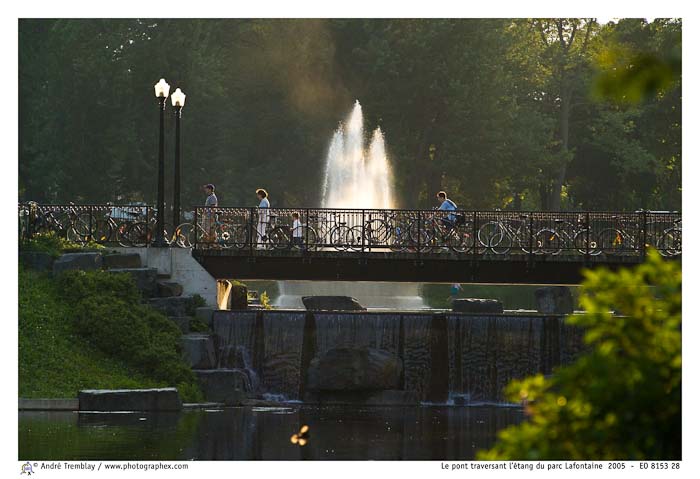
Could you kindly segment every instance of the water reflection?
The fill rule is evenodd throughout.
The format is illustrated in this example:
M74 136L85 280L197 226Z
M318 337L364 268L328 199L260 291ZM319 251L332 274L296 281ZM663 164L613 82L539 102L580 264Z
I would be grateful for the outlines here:
M334 407L295 406L291 407L250 407L185 411L181 413L133 413L119 414L59 412L19 412L19 460L260 460L473 460L476 450L491 446L498 430L522 420L522 410L510 407ZM310 426L310 439L305 447L290 443L290 436L303 425Z

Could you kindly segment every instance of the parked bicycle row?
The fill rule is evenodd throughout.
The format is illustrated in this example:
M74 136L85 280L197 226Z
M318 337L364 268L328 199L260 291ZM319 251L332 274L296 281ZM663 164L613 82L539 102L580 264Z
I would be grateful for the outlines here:
M164 225L164 236L171 246L190 248L277 249L356 251L486 253L501 255L514 254L560 255L571 254L596 256L601 254L626 255L639 254L642 245L656 247L664 256L676 256L682 253L682 226L680 213L643 211L633 213L472 211L324 209L198 207L193 211L184 213L185 222L175 227ZM124 246L145 246L153 240L156 226L156 210L148 205L41 205L31 203L19 205L20 235L24 236L51 232L72 241L117 244Z
M566 253L596 256L602 254L639 254L641 245L652 246L668 257L681 254L681 218L678 213L666 212L611 213L489 212L402 210L301 209L213 208L203 207L196 210L197 223L188 225L180 234L186 246L225 248L292 249L356 251L437 252L473 253L558 255Z

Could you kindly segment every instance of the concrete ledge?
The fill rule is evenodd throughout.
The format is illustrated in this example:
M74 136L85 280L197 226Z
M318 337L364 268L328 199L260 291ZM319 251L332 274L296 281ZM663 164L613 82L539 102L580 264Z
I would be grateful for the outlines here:
M78 393L79 411L177 411L182 409L182 403L176 388L161 388L159 389L132 389L110 390L83 390Z
M79 407L79 402L77 398L19 398L18 407L19 410L54 410L77 411Z

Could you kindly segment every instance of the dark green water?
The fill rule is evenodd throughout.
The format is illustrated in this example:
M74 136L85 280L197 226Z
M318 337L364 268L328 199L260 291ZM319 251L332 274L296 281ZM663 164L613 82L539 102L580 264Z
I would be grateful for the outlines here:
M249 407L184 411L180 413L123 413L19 412L19 460L441 460L469 460L474 458L476 451L493 445L498 430L522 421L522 410L510 407L361 407L290 405L286 407ZM310 425L309 443L303 447L292 444L290 438L304 424Z

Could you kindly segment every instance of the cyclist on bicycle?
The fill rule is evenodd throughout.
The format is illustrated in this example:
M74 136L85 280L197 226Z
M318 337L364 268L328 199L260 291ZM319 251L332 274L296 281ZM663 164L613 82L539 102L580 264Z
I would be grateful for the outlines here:
M452 200L448 199L444 191L439 191L436 196L439 202L441 203L437 211L456 211L458 208L456 204ZM452 228L455 224L457 218L454 213L450 213L445 217L441 218L441 222L448 228Z

